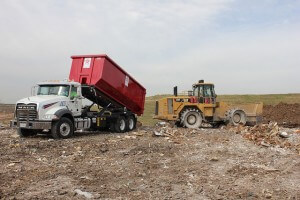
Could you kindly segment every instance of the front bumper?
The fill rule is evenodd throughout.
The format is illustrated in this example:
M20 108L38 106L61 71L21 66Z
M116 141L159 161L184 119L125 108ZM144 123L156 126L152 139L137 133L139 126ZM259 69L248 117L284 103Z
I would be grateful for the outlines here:
M18 128L35 129L51 129L51 126L52 122L50 121L23 121L11 120L10 123L10 127L13 128Z

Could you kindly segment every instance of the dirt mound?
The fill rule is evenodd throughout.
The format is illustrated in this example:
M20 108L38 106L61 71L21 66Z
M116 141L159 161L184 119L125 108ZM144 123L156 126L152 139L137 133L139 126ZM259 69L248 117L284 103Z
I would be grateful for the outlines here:
M287 127L299 127L300 125L300 105L299 103L291 104L284 103L280 103L274 106L270 105L264 105L263 112L263 123L267 123L271 121L276 121L279 125Z

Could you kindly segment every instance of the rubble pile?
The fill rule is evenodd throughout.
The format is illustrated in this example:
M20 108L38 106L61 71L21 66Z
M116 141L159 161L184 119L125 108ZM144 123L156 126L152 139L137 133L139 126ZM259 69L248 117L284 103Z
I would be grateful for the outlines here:
M287 148L294 149L300 152L300 148L299 137L296 138L299 140L293 140L293 136L300 136L297 133L298 130L291 131L290 129L287 133L284 128L280 128L277 122L271 122L268 124L263 124L255 125L254 127L246 126L242 126L242 125L235 127L230 127L229 130L237 134L242 134L244 138L248 140L253 141L255 144L260 145L267 147L273 146L283 148Z
M176 144L180 144L187 135L188 134L194 134L200 131L195 129L180 128L176 126L176 125L169 122L161 121L157 123L153 129L153 136L156 137L165 137L165 139Z

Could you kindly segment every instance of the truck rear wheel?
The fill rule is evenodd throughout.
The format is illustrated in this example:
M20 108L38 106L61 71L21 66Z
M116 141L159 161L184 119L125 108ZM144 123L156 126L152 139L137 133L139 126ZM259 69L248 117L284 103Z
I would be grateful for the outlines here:
M37 134L38 133L31 129L18 128L17 131L18 135L21 137L26 137L33 136Z
M126 128L128 127L127 123L128 125L128 122L125 117L121 116L119 116L115 124L115 128L114 126L116 132L121 133L126 132Z
M128 127L127 125L127 130L130 131L134 130L136 127L136 118L134 116L130 115L127 119L128 123L127 122Z
M70 119L63 117L61 119L53 123L51 131L53 138L57 139L61 138L65 139L70 137L73 136L74 132L74 127L72 121Z

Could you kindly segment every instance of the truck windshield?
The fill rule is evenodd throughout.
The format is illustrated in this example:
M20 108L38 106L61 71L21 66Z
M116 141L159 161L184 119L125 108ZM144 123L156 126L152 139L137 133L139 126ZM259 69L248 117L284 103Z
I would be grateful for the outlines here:
M70 86L66 85L39 85L37 95L53 95L64 96L68 97L69 95Z

